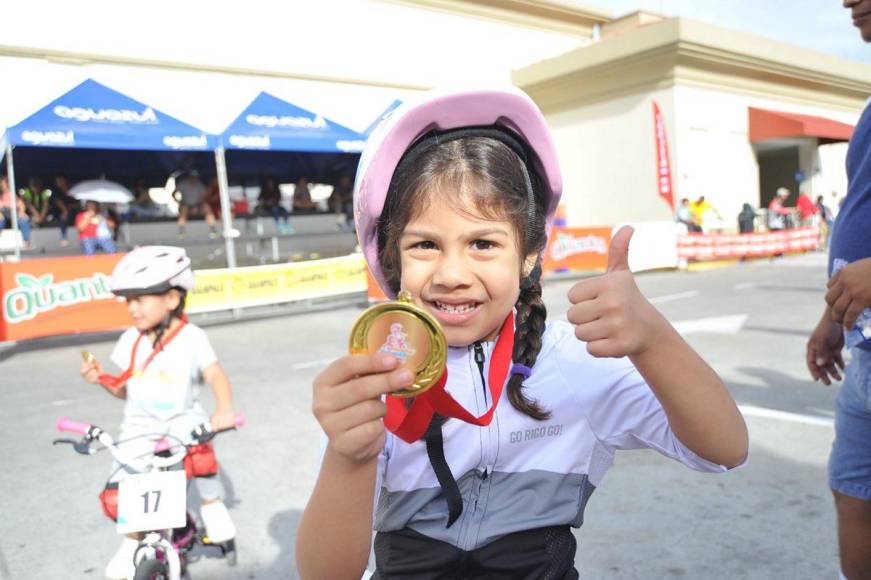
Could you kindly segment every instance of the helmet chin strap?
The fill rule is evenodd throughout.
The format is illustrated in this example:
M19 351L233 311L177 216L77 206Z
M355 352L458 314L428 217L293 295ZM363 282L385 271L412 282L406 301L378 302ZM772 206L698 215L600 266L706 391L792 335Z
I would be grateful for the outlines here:
M157 348L157 347L165 333L170 327L175 313L171 310L164 318L161 322L149 329L146 333L151 332L155 332L155 338L153 344L153 348Z

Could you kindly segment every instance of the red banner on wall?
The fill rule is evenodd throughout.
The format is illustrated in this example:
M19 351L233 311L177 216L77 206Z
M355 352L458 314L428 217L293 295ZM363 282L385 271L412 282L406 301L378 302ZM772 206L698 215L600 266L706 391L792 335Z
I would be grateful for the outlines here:
M0 295L2 299L2 319L0 323L0 341L18 340L62 334L119 329L130 324L126 305L115 298L109 290L109 280L112 270L123 254L109 255L37 259L0 263Z
M769 256L793 252L803 252L817 249L819 245L819 230L816 226L775 232L767 232L740 234L690 234L678 237L678 258L697 261L748 257Z
M654 132L655 138L657 187L658 195L663 198L672 210L674 210L673 188L672 183L672 176L670 166L670 160L665 123L663 117L656 101L653 101Z

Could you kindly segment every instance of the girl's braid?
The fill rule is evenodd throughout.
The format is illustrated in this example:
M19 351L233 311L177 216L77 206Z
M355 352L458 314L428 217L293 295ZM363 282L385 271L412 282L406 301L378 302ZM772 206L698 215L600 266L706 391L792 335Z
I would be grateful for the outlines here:
M545 330L546 308L543 302L540 280L541 270L537 265L528 278L524 280L518 300L515 306L516 310L514 346L512 356L513 362L530 368L534 366L542 345L542 336ZM524 375L515 372L509 379L508 388L508 396L513 408L537 420L546 420L550 418L550 412L541 408L536 401L528 398L523 391Z

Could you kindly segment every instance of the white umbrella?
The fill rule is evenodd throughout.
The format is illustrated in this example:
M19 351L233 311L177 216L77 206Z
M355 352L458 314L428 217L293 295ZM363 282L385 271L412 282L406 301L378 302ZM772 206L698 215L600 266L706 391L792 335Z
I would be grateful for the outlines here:
M95 201L101 203L129 203L134 199L134 195L127 188L120 184L106 180L89 180L78 183L70 189L69 194L74 198L83 201Z

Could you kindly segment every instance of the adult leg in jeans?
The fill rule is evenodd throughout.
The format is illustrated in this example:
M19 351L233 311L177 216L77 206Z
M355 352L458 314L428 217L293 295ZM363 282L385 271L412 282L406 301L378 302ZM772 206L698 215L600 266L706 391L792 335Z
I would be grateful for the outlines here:
M113 239L110 237L106 237L104 238L100 238L95 241L105 253L115 253L116 250Z
M183 203L179 205L177 221L178 233L179 238L185 237L186 233L186 227L189 207Z
M31 238L31 222L29 217L19 217L18 222L18 226L23 238L25 245L29 245Z
M284 207L279 204L272 208L272 214L276 224L277 228L280 233L293 233L292 229L289 225L289 213ZM280 219L282 223L278 223Z
M80 240L84 256L85 255L93 255L96 253L96 249L98 241L97 238L86 237Z

